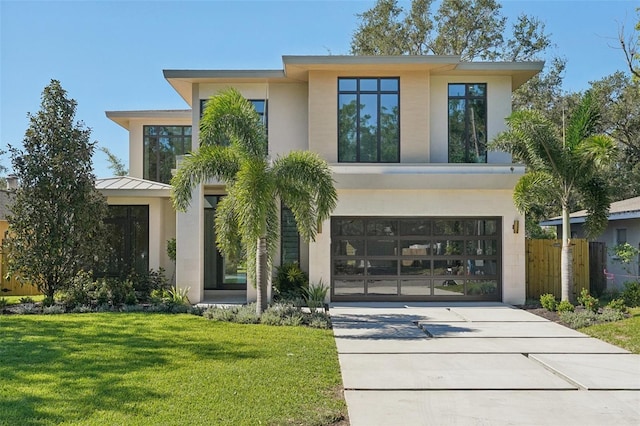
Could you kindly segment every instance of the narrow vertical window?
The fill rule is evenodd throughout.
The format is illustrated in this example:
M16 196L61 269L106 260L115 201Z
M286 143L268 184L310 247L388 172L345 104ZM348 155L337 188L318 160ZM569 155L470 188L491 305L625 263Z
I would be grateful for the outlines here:
M300 246L299 242L300 240L294 215L290 209L284 205L281 206L281 244L280 248L281 254L281 265L288 263L300 263L299 252Z
M369 163L390 162L399 162L400 154L399 115L399 78L338 78L338 162L365 162Z
M449 84L448 89L448 163L487 163L487 118L486 95L486 84L464 84Z

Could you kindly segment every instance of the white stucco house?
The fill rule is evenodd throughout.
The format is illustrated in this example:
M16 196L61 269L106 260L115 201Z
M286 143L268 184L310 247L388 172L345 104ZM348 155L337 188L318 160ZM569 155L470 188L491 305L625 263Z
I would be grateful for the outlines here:
M274 158L293 149L316 151L330 164L338 193L338 204L330 219L321 224L316 241L307 244L299 239L290 212L282 208L280 249L275 264L297 261L313 281L330 284L330 301L501 301L521 304L525 298L525 253L522 215L513 207L512 194L516 181L524 174L524 166L512 164L509 153L488 151L486 143L505 128L505 118L510 114L512 92L543 69L542 62L463 62L457 56L284 56L282 70L164 70L164 77L185 101L188 109L165 111L108 111L106 116L129 131L129 177L99 180L98 185L116 210L115 228L123 235L115 239L139 267L164 268L173 275L173 265L166 253L166 240L177 238L176 284L188 289L191 302L214 299L217 291L233 289L246 291L247 301L256 298L242 265L229 262L215 248L213 222L217 201L225 195L225 187L214 181L196 188L189 211L176 213L171 208L168 182L180 156L198 148L198 123L207 98L232 85L253 103L268 129L269 154Z
M637 281L640 277L640 257L628 264L624 264L617 259L611 248L621 244L627 243L636 248L640 248L640 196L611 203L609 211L607 229L593 241L604 242L607 248L607 262L605 278L608 289L623 289L626 281ZM571 238L585 238L584 224L587 214L586 210L570 213ZM539 223L543 226L554 226L558 235L562 235L562 220L560 216Z

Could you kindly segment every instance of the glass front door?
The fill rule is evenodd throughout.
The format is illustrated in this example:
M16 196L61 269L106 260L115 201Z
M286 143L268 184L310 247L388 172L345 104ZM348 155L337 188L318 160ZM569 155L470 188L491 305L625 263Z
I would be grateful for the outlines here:
M227 259L219 252L216 245L215 220L216 207L222 196L205 196L204 213L204 290L211 290L238 289L245 289L247 281L245 263L244 258L236 262Z

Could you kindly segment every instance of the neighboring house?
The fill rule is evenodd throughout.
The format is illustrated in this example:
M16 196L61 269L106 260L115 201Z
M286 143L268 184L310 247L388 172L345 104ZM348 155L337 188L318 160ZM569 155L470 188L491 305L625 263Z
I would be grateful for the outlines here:
M481 300L523 303L525 298L525 267L524 232L517 232L524 219L512 203L513 186L524 173L524 166L512 164L509 153L488 151L486 143L505 128L505 119L511 112L511 92L542 70L542 62L509 63L463 62L456 56L410 56L382 57L337 56L283 56L283 70L164 70L164 76L192 109L172 111L108 111L107 116L130 132L130 178L122 178L112 187L107 179L97 184L109 197L109 203L127 206L148 206L149 240L129 236L130 245L139 244L138 254L148 253L149 267L171 267L165 252L165 240L177 236L176 284L188 289L191 302L213 299L221 289L247 289L247 300L255 300L255 290L248 284L243 264L229 262L216 250L213 220L218 200L225 195L225 187L216 181L196 188L188 212L171 212L168 186L137 188L148 180L167 184L180 156L198 148L198 123L207 98L232 85L251 101L267 125L270 155L274 158L291 150L313 150L330 164L338 193L338 204L330 219L321 224L315 243L304 244L298 237L290 210L281 211L282 236L276 263L296 261L309 273L311 282L329 284L331 301L464 301Z
M617 245L626 243L640 249L640 197L636 197L611 203L608 218L608 225L605 231L593 240L605 243L607 248L607 265L606 270L607 288L615 287L619 289L623 287L624 282L639 279L640 273L639 267L640 258L627 265L622 264L612 252L611 248ZM571 238L585 238L584 225L587 213L585 209L570 214ZM556 217L540 223L541 226L556 226L557 235L562 235L562 217Z

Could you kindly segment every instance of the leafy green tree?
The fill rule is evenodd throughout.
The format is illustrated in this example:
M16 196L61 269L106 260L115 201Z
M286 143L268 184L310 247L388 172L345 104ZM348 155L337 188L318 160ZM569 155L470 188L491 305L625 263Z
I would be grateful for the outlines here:
M121 159L114 154L106 147L100 147L101 151L106 154L109 164L109 168L111 169L115 176L128 176L128 171Z
M218 204L215 221L217 246L224 255L232 259L239 257L242 248L246 249L248 275L257 287L257 315L261 314L267 304L267 282L273 254L277 248L279 233L278 206L281 200L293 213L301 236L308 240L314 239L317 231L317 224L329 217L337 202L337 195L330 170L326 162L310 151L295 151L271 161L267 153L267 138L263 122L252 105L236 89L227 89L212 97L207 103L200 126L200 147L191 155L186 157L171 182L173 186L172 197L175 208L184 211L189 205L194 187L211 179L217 179L225 183L227 195Z
M435 13L430 9L435 0L412 0L410 9L406 10L398 4L398 0L378 0L373 8L358 15L360 23L351 41L351 53L355 55L460 55L465 62L479 59L486 60L520 61L533 59L551 45L550 38L544 31L544 23L537 19L523 14L518 17L512 29L511 38L505 38L507 19L500 13L501 6L496 0L443 0Z
M632 33L628 36L626 35L623 27L619 30L619 41L629 69L633 76L635 81L640 81L640 8L635 9L637 10L639 17L638 21L635 27L636 33Z
M500 134L492 143L492 147L510 152L516 161L521 162L527 166L527 172L518 182L514 191L514 201L517 208L525 213L542 201L559 205L562 211L563 233L562 237L561 270L562 300L570 300L573 277L572 263L573 255L570 239L570 225L569 214L572 201L578 199L588 212L585 227L588 236L596 236L607 226L607 216L610 203L609 187L603 177L607 166L615 159L616 152L615 143L610 137L597 133L599 116L598 105L593 95L588 92L582 98L578 106L569 119L565 128L558 128L538 111L528 110L515 111L507 120L508 130Z
M55 292L66 287L80 270L93 266L103 247L103 218L106 212L106 200L95 188L95 177L92 172L92 157L96 142L89 142L90 132L81 122L74 122L77 102L69 98L58 80L53 80L43 91L40 111L34 115L29 114L30 125L26 131L22 149L10 147L13 169L20 182L8 221L10 234L9 249L10 272L18 274L24 280L33 284L51 300Z

